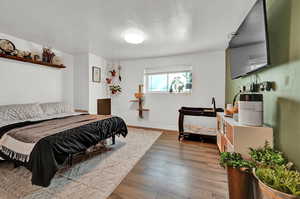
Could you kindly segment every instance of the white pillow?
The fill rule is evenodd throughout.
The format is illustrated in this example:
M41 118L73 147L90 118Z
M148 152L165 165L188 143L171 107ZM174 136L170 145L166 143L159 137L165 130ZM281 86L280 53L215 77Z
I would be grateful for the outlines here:
M40 104L41 107L44 113L44 114L49 115L53 115L63 113L70 113L74 112L74 110L72 106L66 103L62 102L53 102L51 103L46 103Z
M0 119L3 120L25 120L33 118L41 117L44 113L39 104L35 103L31 104L24 104L10 105L0 106Z
M3 112L0 112L0 122L5 120L5 116Z

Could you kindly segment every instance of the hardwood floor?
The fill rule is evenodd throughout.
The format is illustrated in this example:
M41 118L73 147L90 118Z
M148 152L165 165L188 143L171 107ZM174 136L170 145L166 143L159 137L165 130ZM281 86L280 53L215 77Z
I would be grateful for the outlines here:
M120 185L115 190L108 199L223 199L227 198L227 179L225 170L219 166L218 161L219 155L217 145L190 141L185 141L180 144L177 140L177 134L173 132L164 132L151 148L124 179Z

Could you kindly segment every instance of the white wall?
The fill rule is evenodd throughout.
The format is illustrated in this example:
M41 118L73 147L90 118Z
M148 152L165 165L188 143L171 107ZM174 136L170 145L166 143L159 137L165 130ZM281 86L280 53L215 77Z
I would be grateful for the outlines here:
M88 59L88 54L76 54L74 57L74 105L75 109L88 110L89 110L89 80Z
M105 82L106 72L107 61L101 57L97 56L93 54L81 54L75 56L75 70L74 74L75 78L75 89L74 93L75 99L75 103L74 105L76 109L88 110L92 114L97 114L97 99L100 99L109 97L107 94L107 87ZM101 82L99 83L92 81L92 66L101 67Z
M73 57L72 55L61 52L55 50L56 55L61 56L67 68L65 69L57 69L44 66L38 65L0 58L0 105L40 102L65 101L73 105L73 88L74 84L73 71ZM43 47L37 44L14 37L1 33L0 34L0 38L5 38L11 40L19 50L40 51Z
M107 70L106 72L107 61L101 57L97 56L93 54L89 54L89 112L92 114L96 114L97 112L97 99L101 99L110 97L107 94L107 87L105 82L106 74ZM101 81L100 83L94 82L92 80L92 67L95 66L101 68Z
M148 59L130 60L121 62L123 80L121 84L123 90L120 95L112 97L112 110L113 114L123 117L129 125L178 130L178 110L181 106L202 107L211 107L211 101L212 97L216 97L216 102L218 107L223 107L225 98L225 51L219 51L217 52L209 52L178 56L167 57ZM145 118L141 119L138 117L137 106L138 105L128 101L134 98L134 94L137 90L139 84L143 83L143 74L145 68L154 67L172 66L173 65L189 65L193 66L193 87L192 94L145 94L145 108L149 108L150 112L145 112ZM215 119L201 117L197 117L197 124L204 126L213 127L215 126Z

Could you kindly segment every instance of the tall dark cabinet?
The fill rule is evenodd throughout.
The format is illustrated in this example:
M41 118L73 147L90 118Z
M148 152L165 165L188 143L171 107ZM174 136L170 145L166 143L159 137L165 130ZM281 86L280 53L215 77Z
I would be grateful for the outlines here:
M97 114L100 115L111 115L111 99L109 98L105 98L107 99L98 99L97 102Z

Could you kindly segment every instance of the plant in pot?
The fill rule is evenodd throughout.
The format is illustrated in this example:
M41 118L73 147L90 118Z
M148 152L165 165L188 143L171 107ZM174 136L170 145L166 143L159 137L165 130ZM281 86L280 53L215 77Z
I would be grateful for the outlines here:
M254 166L252 162L243 159L241 155L242 154L237 153L223 152L220 157L220 165L227 169L228 184L229 192L229 198L232 199L251 199L252 197L251 184L251 170Z
M284 157L282 152L276 150L271 147L267 142L263 148L255 149L250 149L250 154L252 159L255 163L256 167L253 171L253 174L256 180L255 183L255 198L260 199L300 199L300 173L297 171L292 169L292 163L288 162L286 158Z
M286 158L284 157L283 153L274 149L270 146L268 142L266 142L264 146L264 147L256 149L250 148L250 152L249 155L250 155L252 160L255 162L256 166L269 166L286 165L288 162Z
M114 77L116 76L116 70L112 69L114 70L110 70L109 73L111 73L111 76Z
M118 85L112 85L110 86L109 86L111 93L114 95L122 91L120 86Z
M257 198L268 199L300 199L300 173L285 166L276 166L274 167L260 167L255 170L254 175L258 182L257 185L258 191Z

